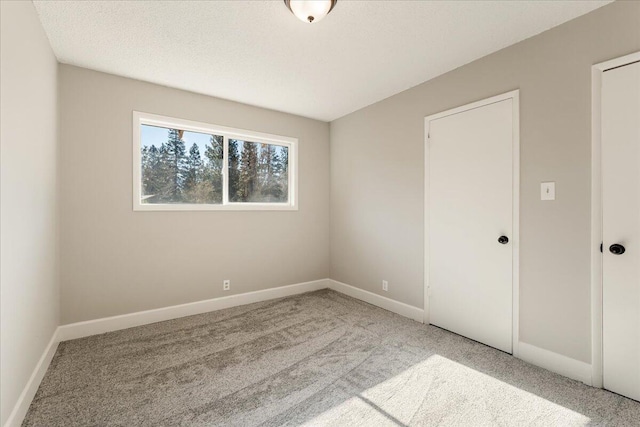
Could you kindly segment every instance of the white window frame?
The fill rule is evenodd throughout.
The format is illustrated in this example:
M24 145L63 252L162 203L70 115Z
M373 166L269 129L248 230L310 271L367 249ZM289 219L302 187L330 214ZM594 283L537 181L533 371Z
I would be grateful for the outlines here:
M133 111L133 207L133 211L244 211L248 210L259 211L267 211L280 210L285 211L298 210L298 156L297 151L298 139L294 138L233 128L142 112ZM142 187L141 152L141 125L147 125L223 136L224 140L223 173L223 204L141 204ZM228 143L229 139L283 146L288 147L288 203L281 203L229 202L228 197Z

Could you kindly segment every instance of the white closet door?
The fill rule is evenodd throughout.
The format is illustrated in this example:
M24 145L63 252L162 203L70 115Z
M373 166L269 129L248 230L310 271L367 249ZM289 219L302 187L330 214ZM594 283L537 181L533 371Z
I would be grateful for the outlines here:
M512 297L513 151L513 99L508 99L429 121L429 179L428 245L429 261L428 271L430 323L507 352L512 353Z
M640 401L640 62L603 72L602 80L602 175L603 225L603 379L605 388Z

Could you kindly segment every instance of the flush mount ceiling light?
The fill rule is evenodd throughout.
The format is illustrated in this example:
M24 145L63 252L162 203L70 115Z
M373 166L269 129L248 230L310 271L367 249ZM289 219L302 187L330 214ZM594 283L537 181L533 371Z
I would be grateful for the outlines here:
M284 0L285 4L294 15L302 21L310 23L318 22L328 14L334 7L338 0Z

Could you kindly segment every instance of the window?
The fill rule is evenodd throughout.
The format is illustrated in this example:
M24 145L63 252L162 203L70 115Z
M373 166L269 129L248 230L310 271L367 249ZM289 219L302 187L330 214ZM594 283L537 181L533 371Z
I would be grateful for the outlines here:
M297 139L248 131L165 117L145 113L133 112L133 184L134 210L297 210L296 180L297 176Z

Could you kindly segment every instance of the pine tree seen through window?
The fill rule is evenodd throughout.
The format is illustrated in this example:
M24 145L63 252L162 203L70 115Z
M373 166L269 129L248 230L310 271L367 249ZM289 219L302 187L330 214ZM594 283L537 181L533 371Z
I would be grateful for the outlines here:
M233 202L249 202L286 203L288 196L288 147L239 140L229 139L229 199Z
M222 204L223 137L218 135L209 135L181 130L141 125L141 136L142 203L167 203Z

